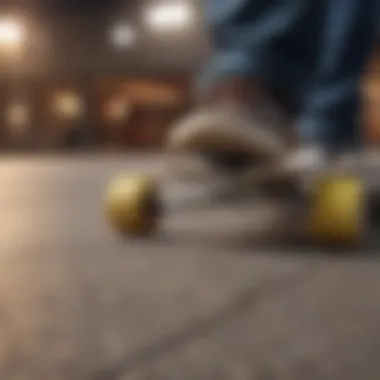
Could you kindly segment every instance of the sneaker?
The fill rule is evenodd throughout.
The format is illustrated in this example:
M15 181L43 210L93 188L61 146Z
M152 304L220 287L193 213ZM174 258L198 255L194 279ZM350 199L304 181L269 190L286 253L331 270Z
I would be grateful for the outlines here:
M185 153L199 153L203 155L213 164L221 167L232 168L244 166L255 161L259 161L282 154L287 147L287 143L281 134L275 131L286 129L274 122L275 117L265 117L262 113L246 112L241 109L225 106L225 108L214 106L196 110L178 121L171 130L166 141L166 147L170 152Z
M194 111L176 123L168 137L166 145L170 151L183 152L221 152L240 152L251 153L255 152L264 155L275 155L281 152L284 147L283 141L275 134L271 128L258 120L255 120L254 116L232 108L209 107Z
M202 154L211 164L224 168L237 168L259 160L282 154L288 142L284 139L285 131L289 134L290 126L289 118L274 101L270 100L256 86L248 85L246 80L230 80L215 89L213 97L205 106L194 110L180 120L171 128L167 137L166 146L168 150L173 152Z

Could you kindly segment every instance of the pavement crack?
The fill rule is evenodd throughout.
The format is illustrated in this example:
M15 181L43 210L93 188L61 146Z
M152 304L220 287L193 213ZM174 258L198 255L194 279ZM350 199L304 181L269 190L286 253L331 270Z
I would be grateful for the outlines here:
M177 332L167 335L158 341L144 347L117 364L116 366L98 371L93 380L115 380L120 378L142 366L156 360L169 352L180 348L189 342L205 336L220 328L223 324L227 323L253 307L258 306L258 302L265 297L275 295L286 290L295 285L299 285L299 282L308 279L312 276L317 275L324 267L324 265L313 265L306 270L294 275L288 275L280 277L273 281L264 283L258 287L249 287L242 290L232 299L230 303L220 310L205 317L199 319L191 323Z

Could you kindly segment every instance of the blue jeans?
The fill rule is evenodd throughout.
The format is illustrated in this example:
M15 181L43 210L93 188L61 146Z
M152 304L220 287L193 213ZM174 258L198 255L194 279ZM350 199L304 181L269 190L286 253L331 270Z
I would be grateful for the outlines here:
M306 141L317 142L334 147L347 147L360 141L360 132L358 116L360 108L360 79L375 39L379 0L204 0L206 20L214 47L214 52L200 79L201 91L207 91L213 84L229 77L244 76L260 79L269 86L273 86L281 91L288 99L296 104L298 110L295 124L300 138Z

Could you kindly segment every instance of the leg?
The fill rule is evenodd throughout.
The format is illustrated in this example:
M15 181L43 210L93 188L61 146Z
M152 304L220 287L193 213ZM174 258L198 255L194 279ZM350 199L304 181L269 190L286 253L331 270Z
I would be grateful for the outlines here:
M296 111L307 89L317 61L320 34L319 27L324 14L323 1L307 2L300 0L279 1L275 0L243 0L232 2L228 0L205 0L206 18L215 51L199 80L198 87L198 97L203 105L212 105L212 109L191 115L180 122L169 138L169 145L186 149L192 148L208 150L215 148L224 151L230 150L251 151L254 144L260 154L277 154L284 149L284 140L279 137L279 130L290 121L289 114Z
M360 139L360 130L358 124L358 116L360 109L360 81L366 62L374 41L379 7L378 1L368 0L328 0L326 4L326 11L323 33L321 40L321 53L319 57L315 78L307 96L303 114L298 122L300 135L303 140L328 145L330 149L344 149L358 143Z
M320 51L320 42L321 36L320 29L324 16L324 4L326 0L318 1L287 0L283 1L275 0L248 0L236 1L231 5L231 0L205 0L205 11L209 34L213 42L214 52L198 82L198 97L204 100L208 98L218 84L224 83L231 78L244 78L245 82L250 81L268 88L275 88L274 92L280 93L281 103L290 110L294 111L294 103L298 103L302 99L314 72Z

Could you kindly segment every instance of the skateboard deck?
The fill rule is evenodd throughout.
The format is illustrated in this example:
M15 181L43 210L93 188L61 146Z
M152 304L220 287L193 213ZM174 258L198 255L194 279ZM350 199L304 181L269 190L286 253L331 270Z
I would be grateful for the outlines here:
M367 192L361 177L363 165L367 165L361 154L340 156L326 162L322 159L318 165L304 165L296 149L284 144L283 149L266 154L261 151L261 160L257 165L257 143L251 139L245 139L247 132L236 132L234 139L230 139L227 151L223 150L228 139L212 139L210 134L200 145L200 134L194 141L199 145L167 156L168 164L164 172L154 175L134 174L121 176L111 184L106 201L106 207L109 220L116 228L130 235L146 234L156 229L163 214L172 214L184 209L193 210L198 207L202 209L216 203L232 201L248 196L253 197L267 185L281 189L278 183L291 182L296 190L302 190L294 193L298 200L307 197L306 208L307 220L305 224L315 238L350 243L357 240L363 233L363 215L368 212ZM238 170L223 171L203 158L204 152L218 153L222 151L233 152L239 153L252 158L252 164ZM165 185L174 182L182 184L182 191L171 193L165 191ZM289 193L288 191L280 192L287 201Z
M302 191L307 191L308 184L316 181L319 177L355 175L357 177L363 174L361 168L369 166L368 159L364 160L357 155L350 155L338 157L329 161L324 165L311 169L300 166L294 159L294 151L290 150L274 157L270 157L258 164L254 164L238 171L221 172L198 156L177 157L177 167L169 169L165 176L160 173L156 180L162 182L177 182L182 184L184 190L175 198L168 195L164 204L168 204L170 209L181 209L189 207L204 207L211 203L223 201L234 201L239 198L253 197L259 195L267 195L275 193L277 198L282 195L288 200L289 188L297 188ZM172 156L170 160L176 160Z
M118 232L131 236L139 236L154 233L161 224L164 216L176 214L181 211L203 210L211 205L218 206L237 199L241 200L243 196L255 197L255 189L266 182L286 178L292 178L299 189L299 180L311 175L315 177L315 182L310 188L306 189L291 200L292 204L303 207L305 220L300 224L305 225L306 232L316 240L340 244L352 244L358 241L367 229L370 211L369 193L364 182L357 176L361 171L357 158L353 157L337 160L314 172L302 173L285 164L291 161L284 155L282 159L270 161L259 167L250 167L241 172L223 177L216 175L212 178L205 178L206 183L186 179L183 183L183 191L167 192L164 186L170 178L143 174L124 174L113 181L108 189L106 200L107 218ZM289 202L288 194L283 193L284 199Z
M167 208L175 210L198 207L205 207L209 204L222 201L226 202L255 196L261 191L270 187L287 182L297 182L298 178L297 173L284 166L280 156L259 166L252 165L236 172L222 173L206 164L202 165L195 161L189 162L187 167L178 168L175 172L169 170L166 176L158 175L157 178L161 183L170 183L181 186L182 190L175 198L169 193L165 198L165 191L163 194ZM199 167L188 167L193 164Z

